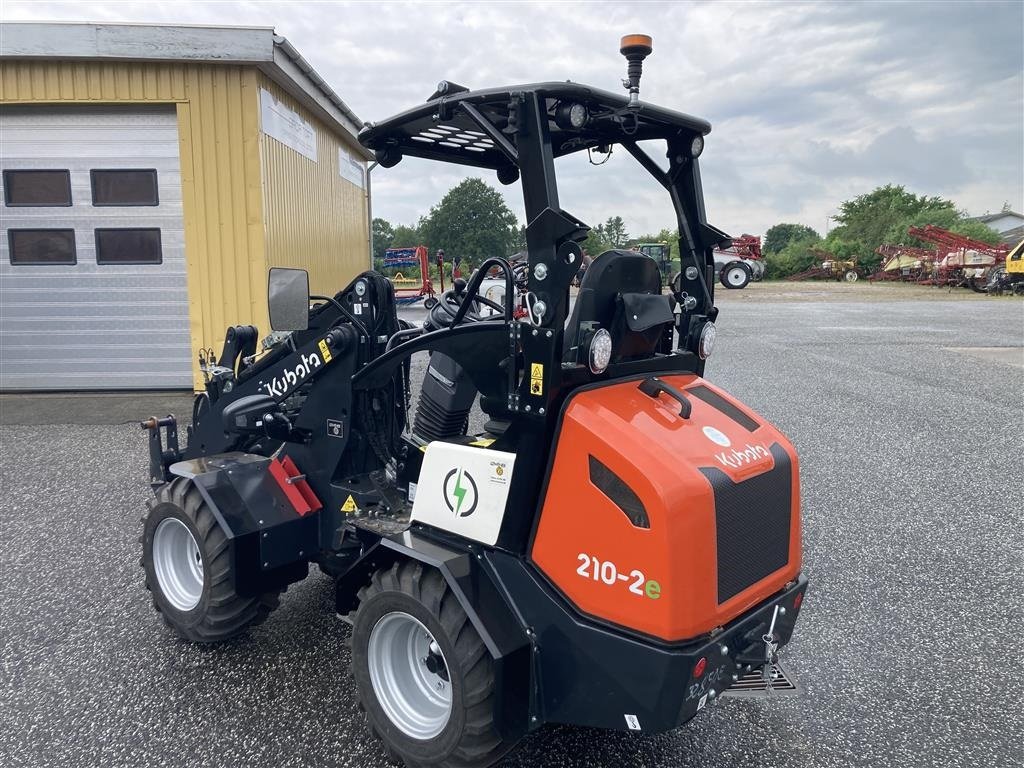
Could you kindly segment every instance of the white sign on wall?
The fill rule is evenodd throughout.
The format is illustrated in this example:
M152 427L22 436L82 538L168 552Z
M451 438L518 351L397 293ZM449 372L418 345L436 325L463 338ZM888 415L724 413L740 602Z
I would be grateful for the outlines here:
M339 173L341 177L355 184L361 188L364 188L364 166L360 161L343 147L339 147L338 152Z
M279 101L267 90L261 88L260 97L262 132L270 136L315 162L317 158L316 135L314 128L296 112Z

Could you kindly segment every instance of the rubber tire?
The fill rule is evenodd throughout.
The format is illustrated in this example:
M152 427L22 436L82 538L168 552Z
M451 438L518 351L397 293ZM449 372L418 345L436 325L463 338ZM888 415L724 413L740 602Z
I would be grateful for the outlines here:
M846 282L851 283L855 282L859 279L859 275L856 270L850 269L845 272L843 278Z
M737 290L745 288L749 283L751 279L751 269L741 262L731 262L723 267L720 274L720 282L726 289ZM734 269L740 269L745 276L741 284L730 284L726 278L727 273Z
M156 502L143 519L142 552L140 563L145 573L145 587L151 592L153 605L168 627L184 639L200 643L216 643L236 637L251 627L262 623L277 606L283 589L265 593L257 597L242 597L235 592L228 541L200 492L191 481L185 478L176 478L158 489ZM178 518L188 527L199 547L203 559L204 583L201 599L193 610L184 612L174 607L165 597L155 574L152 552L154 534L159 523L169 517Z
M482 641L440 572L414 561L404 561L373 573L370 584L358 590L359 604L352 622L351 647L351 670L370 732L382 741L391 757L413 768L482 768L493 765L515 746L516 741L501 739L494 723L495 683L493 663ZM425 625L440 646L447 663L452 686L453 707L449 721L439 735L429 740L413 739L394 726L378 703L368 671L367 650L371 631L380 618L393 611L407 612Z

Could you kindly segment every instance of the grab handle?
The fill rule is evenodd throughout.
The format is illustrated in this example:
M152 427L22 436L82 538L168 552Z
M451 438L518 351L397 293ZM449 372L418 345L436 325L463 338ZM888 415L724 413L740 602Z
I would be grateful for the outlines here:
M678 389L656 377L651 377L644 380L639 386L640 391L656 400L661 392L663 392L669 395L679 402L680 406L679 417L687 419L691 416L692 407L691 403L687 397Z

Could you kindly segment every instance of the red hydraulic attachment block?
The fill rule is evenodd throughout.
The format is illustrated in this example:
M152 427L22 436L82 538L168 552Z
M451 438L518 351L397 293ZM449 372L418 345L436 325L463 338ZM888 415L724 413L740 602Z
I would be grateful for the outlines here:
M310 486L291 458L286 456L282 460L274 459L270 460L269 469L270 473L286 496L298 515L302 517L309 513L320 510L322 505Z

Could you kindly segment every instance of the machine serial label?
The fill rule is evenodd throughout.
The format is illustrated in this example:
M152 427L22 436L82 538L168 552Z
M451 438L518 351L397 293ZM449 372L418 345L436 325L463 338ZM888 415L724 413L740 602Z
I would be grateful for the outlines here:
M644 573L638 569L633 569L627 574L620 571L614 562L601 560L595 556L584 553L579 553L577 558L580 563L576 570L577 574L585 578L610 586L620 583L627 583L628 591L638 596L656 600L661 597L661 588L659 582L653 579L647 579Z

